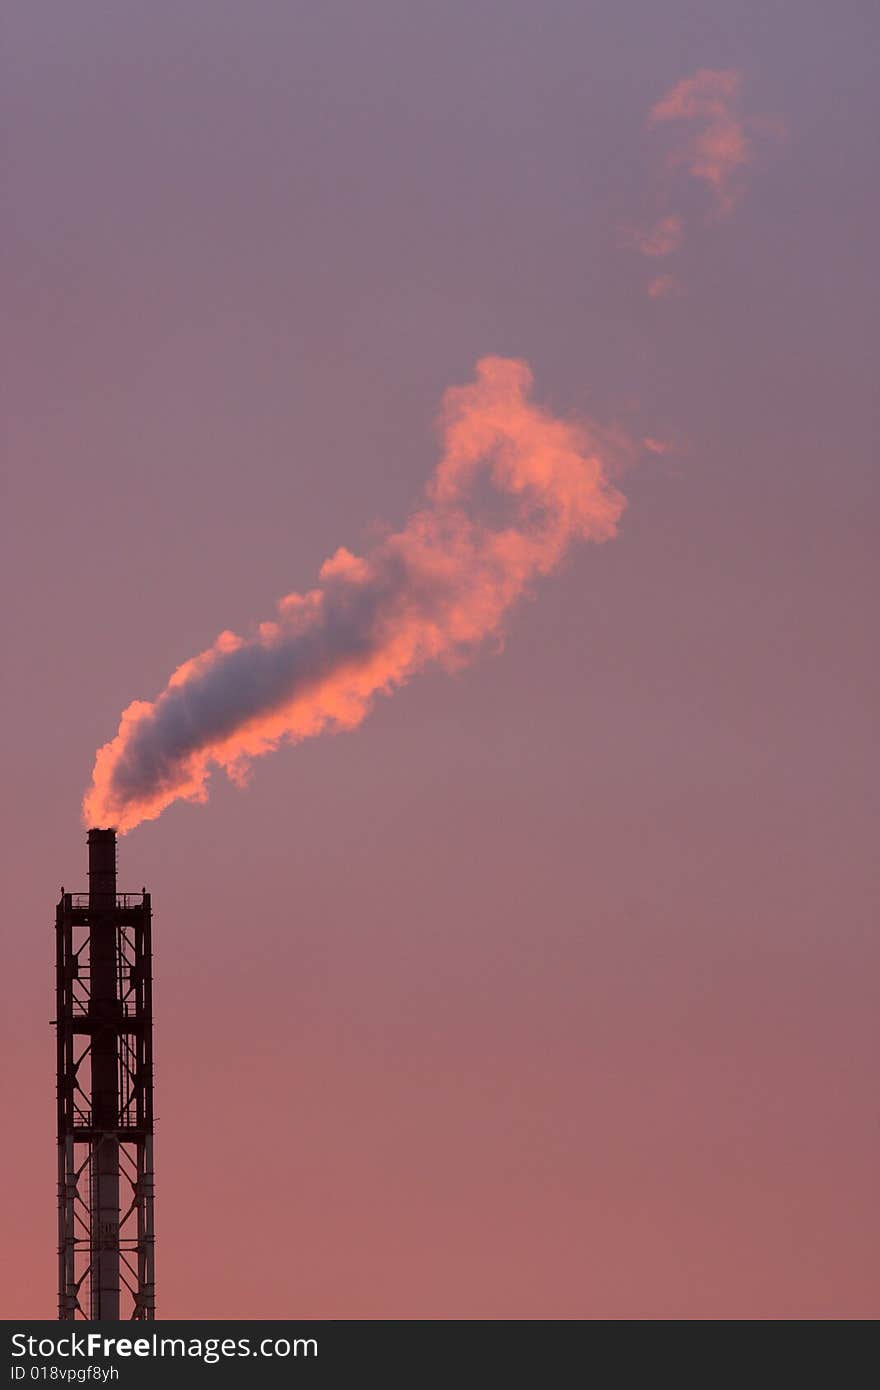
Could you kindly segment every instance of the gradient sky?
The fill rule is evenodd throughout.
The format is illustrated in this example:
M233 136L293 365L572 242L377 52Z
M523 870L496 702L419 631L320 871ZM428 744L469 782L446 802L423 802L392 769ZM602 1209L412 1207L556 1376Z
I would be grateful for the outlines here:
M310 587L325 556L403 523L436 463L438 402L487 352L528 358L542 403L674 444L620 480L630 502L616 541L579 548L510 620L505 648L456 675L424 674L350 734L320 738L260 761L245 792L218 778L208 807L176 806L121 841L121 887L150 886L155 902L158 1304L159 1317L865 1317L879 1314L876 757L876 475L877 7L868 0L591 3L557 0L98 3L9 0L3 46L7 455L3 518L6 749L4 782L3 1317L55 1316L53 915L59 887L85 888L86 850L78 810L95 755L131 699L155 697L171 670L229 628L246 633L286 591ZM652 106L699 68L740 71L744 111L776 118L730 215L711 217L705 190L681 187L688 232L673 261L679 292L649 298L650 265L623 232L657 216L666 134L647 125Z

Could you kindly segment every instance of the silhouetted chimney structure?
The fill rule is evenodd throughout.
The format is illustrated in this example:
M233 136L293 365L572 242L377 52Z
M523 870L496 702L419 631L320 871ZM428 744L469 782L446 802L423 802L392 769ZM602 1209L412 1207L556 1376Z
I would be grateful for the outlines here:
M154 1319L155 1313L153 1162L151 895L116 893L116 830L92 828L88 831L89 893L62 893L56 912L56 941L59 1277L59 1320Z

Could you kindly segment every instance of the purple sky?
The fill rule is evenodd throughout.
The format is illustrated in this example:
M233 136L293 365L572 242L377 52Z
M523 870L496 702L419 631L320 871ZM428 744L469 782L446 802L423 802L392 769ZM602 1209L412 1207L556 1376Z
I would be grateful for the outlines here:
M4 506L7 749L5 785L3 1317L55 1315L53 908L59 886L86 887L79 805L95 756L130 700L155 697L173 668L228 628L247 633L284 592L310 587L325 556L404 522L438 459L438 403L488 352L529 359L541 403L676 444L620 480L630 502L616 541L580 547L510 620L505 648L452 677L433 670L378 707L361 728L262 759L243 793L217 777L209 806L175 806L121 842L121 887L151 887L156 911L157 1269L159 1317L856 1317L878 1315L876 930L876 474L877 8L866 0L607 4L482 0L108 4L9 0L4 28L7 471ZM709 199L688 189L688 234L673 266L648 264L621 234L654 216L664 144L647 113L673 85L702 67L742 72L744 110L782 118L788 136L764 143L731 214L708 221ZM646 281L670 267L682 292L652 301Z

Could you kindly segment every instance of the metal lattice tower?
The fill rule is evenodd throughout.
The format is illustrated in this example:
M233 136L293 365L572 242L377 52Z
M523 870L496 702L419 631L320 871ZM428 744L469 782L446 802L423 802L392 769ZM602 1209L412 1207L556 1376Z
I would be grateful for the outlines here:
M59 1320L153 1319L155 1315L154 1234L151 895L116 893L116 834L111 828L89 830L89 894L62 893L56 912L57 1071Z

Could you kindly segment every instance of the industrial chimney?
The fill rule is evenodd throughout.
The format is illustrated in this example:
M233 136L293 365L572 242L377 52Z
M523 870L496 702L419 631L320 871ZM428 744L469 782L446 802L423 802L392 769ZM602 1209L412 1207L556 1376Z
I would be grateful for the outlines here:
M116 893L116 831L95 828L88 831L89 893L64 893L56 909L56 939L59 1273L59 1320L153 1319L155 1314L153 1163L151 895Z

